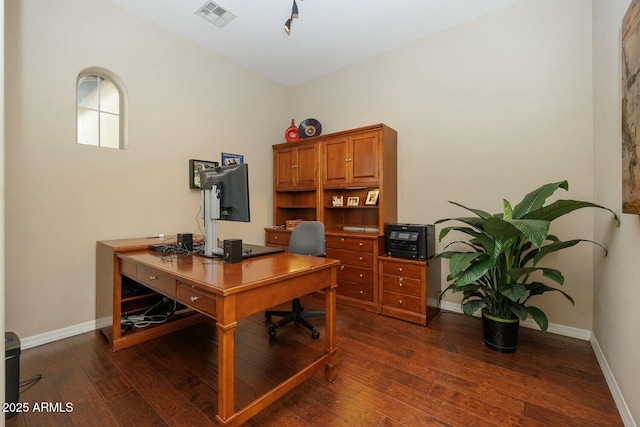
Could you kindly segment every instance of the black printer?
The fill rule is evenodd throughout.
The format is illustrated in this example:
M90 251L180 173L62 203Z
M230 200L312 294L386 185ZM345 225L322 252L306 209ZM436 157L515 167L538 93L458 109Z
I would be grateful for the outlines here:
M386 249L386 253L391 256L410 259L427 259L435 256L435 226L432 224L385 224Z

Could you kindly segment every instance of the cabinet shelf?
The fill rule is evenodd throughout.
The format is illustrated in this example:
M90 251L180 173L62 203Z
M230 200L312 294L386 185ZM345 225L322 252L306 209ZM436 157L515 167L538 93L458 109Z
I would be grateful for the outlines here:
M334 209L338 210L351 209L370 209L377 210L378 208L377 206L373 206L365 205L363 206L325 206L325 209Z
M377 256L384 253L384 224L397 222L397 132L382 124L378 124L305 139L298 142L277 144L272 147L274 162L273 225L285 227L288 220L321 221L325 228L327 253L340 260L344 268L338 274L338 297L342 302L375 312L379 311L378 263ZM287 247L291 230L269 228L265 230L267 246ZM366 201L374 195L373 190L378 191L377 204L367 206ZM342 200L342 206L333 206L333 200Z

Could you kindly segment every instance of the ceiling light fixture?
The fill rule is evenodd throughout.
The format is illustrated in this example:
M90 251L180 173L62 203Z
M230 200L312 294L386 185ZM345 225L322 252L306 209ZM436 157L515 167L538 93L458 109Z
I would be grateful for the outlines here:
M291 27L293 19L297 19L299 16L298 11L298 7L296 1L297 0L293 0L292 10L290 18L285 22L284 26L284 30L287 35L290 35L291 29Z

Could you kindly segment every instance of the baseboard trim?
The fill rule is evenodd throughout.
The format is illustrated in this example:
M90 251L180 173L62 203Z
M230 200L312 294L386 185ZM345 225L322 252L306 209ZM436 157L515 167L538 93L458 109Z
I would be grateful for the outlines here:
M83 333L91 331L96 329L96 321L94 320L83 323L33 336L24 338L20 338L21 350L25 350L31 348L46 344Z
M592 337L592 331L581 329L558 324L549 323L547 330L547 332L578 339L585 341L589 341ZM441 301L441 309L459 313L463 313L459 304L445 301ZM533 329L540 329L533 319L529 318L525 321L520 323L521 326ZM478 318L480 316L479 311L477 315Z
M610 391L615 402L625 427L638 427L624 398L601 348L594 334L590 340L591 344Z

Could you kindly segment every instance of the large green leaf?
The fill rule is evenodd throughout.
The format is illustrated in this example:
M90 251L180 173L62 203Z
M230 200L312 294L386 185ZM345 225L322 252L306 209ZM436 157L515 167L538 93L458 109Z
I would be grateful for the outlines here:
M503 214L502 218L505 220L509 221L513 219L513 212L512 207L508 200L504 199L503 200Z
M433 224L438 224L450 221L458 221L469 225L479 230L482 230L483 222L484 224L484 219L476 217L458 217L454 218L450 218L438 220Z
M517 317L522 321L526 320L528 316L528 312L525 306L521 304L510 304L509 306L509 310Z
M614 215L614 219L619 227L620 221L616 213L611 209L592 203L583 201L569 200L557 200L549 205L527 213L522 218L531 219L537 219L549 221L552 221L562 216L572 212L578 209L590 207L602 209L610 211Z
M484 259L469 266L458 278L455 283L458 289L464 286L474 282L479 278L486 274L489 269L490 269L492 264L490 259Z
M536 246L541 246L544 242L548 233L550 222L546 221L536 220L514 220L510 223L525 235L528 240L532 242Z
M547 255L554 252L567 248L574 246L581 242L588 242L601 247L604 251L606 257L607 253L607 249L602 245L594 241L589 240L585 239L574 239L566 242L558 241L543 247L535 254L533 261L533 266L535 266Z
M485 304L484 300L480 299L473 299L475 300L470 300L465 302L462 304L463 312L468 315L472 315L480 309L485 306Z
M558 188L562 188L568 191L568 183L566 180L559 182L546 184L527 194L523 199L513 210L513 217L518 219L522 218L531 211L537 210L543 206L547 198L551 196Z
M536 307L531 306L526 308L529 314L536 322L542 331L546 331L548 327L548 320L546 316L543 311Z
M439 236L439 241L442 241L444 237L446 237L451 231L455 231L463 233L475 238L480 232L475 230L472 228L461 226L452 226L448 227L445 227L441 229Z
M496 240L501 242L505 242L509 239L520 235L520 231L511 224L513 223L496 217L489 219L485 222L485 232L489 235Z
M533 273L537 271L542 272L543 276L548 278L552 280L561 285L564 284L564 278L562 274L559 270L549 268L539 267L526 267L522 268L512 268L508 273L515 281L524 275Z
M450 261L449 268L451 276L455 277L466 267L473 261L478 258L482 256L486 256L485 253L458 253L451 256Z
M549 292L555 291L559 292L565 296L565 298L569 300L575 306L575 302L572 297L565 292L560 289L554 288L543 283L539 282L533 282L526 285L529 292L529 296L527 299L531 298L532 296L541 295L544 293Z
M492 215L484 211L478 209L470 208L457 202L451 201L448 202L467 210L472 212L478 216L479 217L486 220L487 219L491 217L492 217Z
M522 284L515 282L510 283L502 283L498 285L498 289L499 293L506 297L513 302L517 302L522 297L526 294L526 287Z

